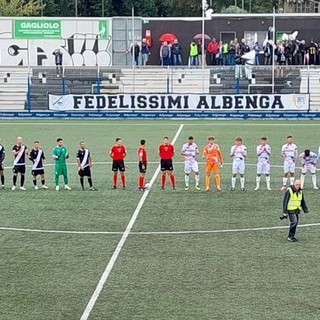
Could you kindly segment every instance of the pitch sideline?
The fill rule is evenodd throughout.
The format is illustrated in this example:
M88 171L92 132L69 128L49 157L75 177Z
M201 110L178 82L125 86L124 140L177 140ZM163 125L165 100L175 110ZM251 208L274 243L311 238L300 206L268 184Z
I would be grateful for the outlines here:
M149 231L131 232L130 230L130 235L181 235L204 234L210 234L233 233L249 232L262 231L277 230L282 229L286 229L289 227L286 225L284 226L262 227L243 228L229 229L205 230L192 230L170 231ZM5 231L22 232L37 233L60 234L64 234L68 235L72 234L83 235L123 235L123 231L87 231L65 230L60 230L38 229L23 228L7 227L1 227L0 225L0 230ZM320 226L320 223L311 223L305 224L298 225L298 228L304 228L309 227Z

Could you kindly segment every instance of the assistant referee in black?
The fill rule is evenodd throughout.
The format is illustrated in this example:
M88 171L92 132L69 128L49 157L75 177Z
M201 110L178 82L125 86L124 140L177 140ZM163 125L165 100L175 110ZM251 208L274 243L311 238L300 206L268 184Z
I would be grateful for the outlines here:
M302 209L304 213L308 213L308 209L306 203L303 192L301 188L301 180L296 180L293 185L289 187L285 193L283 201L283 213L280 219L283 219L289 217L290 222L288 238L288 241L293 242L299 241L295 236L297 227L299 220L299 215Z

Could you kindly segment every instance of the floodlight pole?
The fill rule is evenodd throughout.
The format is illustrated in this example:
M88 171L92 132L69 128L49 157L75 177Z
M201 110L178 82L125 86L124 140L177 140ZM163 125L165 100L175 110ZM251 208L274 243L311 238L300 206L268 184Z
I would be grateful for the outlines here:
M273 51L272 58L272 94L274 94L275 90L274 91L275 87L275 50L274 45L276 44L276 40L275 33L276 35L275 23L276 25L275 18L275 9L273 6L273 27L272 25L273 31L273 44L272 53Z
M207 5L207 1L206 0L202 0L202 45L201 43L202 51L202 72L202 92L204 93L205 82L204 75L205 56L205 47L204 43L205 37L205 13Z
M132 54L132 93L134 93L135 87L135 23L134 19L135 15L135 10L133 6L132 8L132 50L131 48Z
M75 17L78 17L78 2L79 1L75 0Z

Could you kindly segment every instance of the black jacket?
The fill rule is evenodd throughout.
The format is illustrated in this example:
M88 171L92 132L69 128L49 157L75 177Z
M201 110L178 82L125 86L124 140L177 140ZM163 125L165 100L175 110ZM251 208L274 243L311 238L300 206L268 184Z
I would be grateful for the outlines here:
M297 190L294 186L290 186L286 192L285 193L283 201L283 213L288 213L288 208L287 210L289 200L290 200L291 195L290 194L289 188L291 188L294 193L302 193L302 197L301 206L304 213L308 213L308 210L304 196L304 195L301 189Z

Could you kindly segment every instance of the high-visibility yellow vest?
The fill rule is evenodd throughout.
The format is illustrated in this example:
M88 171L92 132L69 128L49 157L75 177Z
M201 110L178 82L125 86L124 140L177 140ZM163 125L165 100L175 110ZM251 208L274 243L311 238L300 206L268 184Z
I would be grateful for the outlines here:
M294 210L301 209L302 193L302 191L299 191L298 194L295 192L290 188L289 187L290 197L290 198L288 202L287 209L288 210Z

